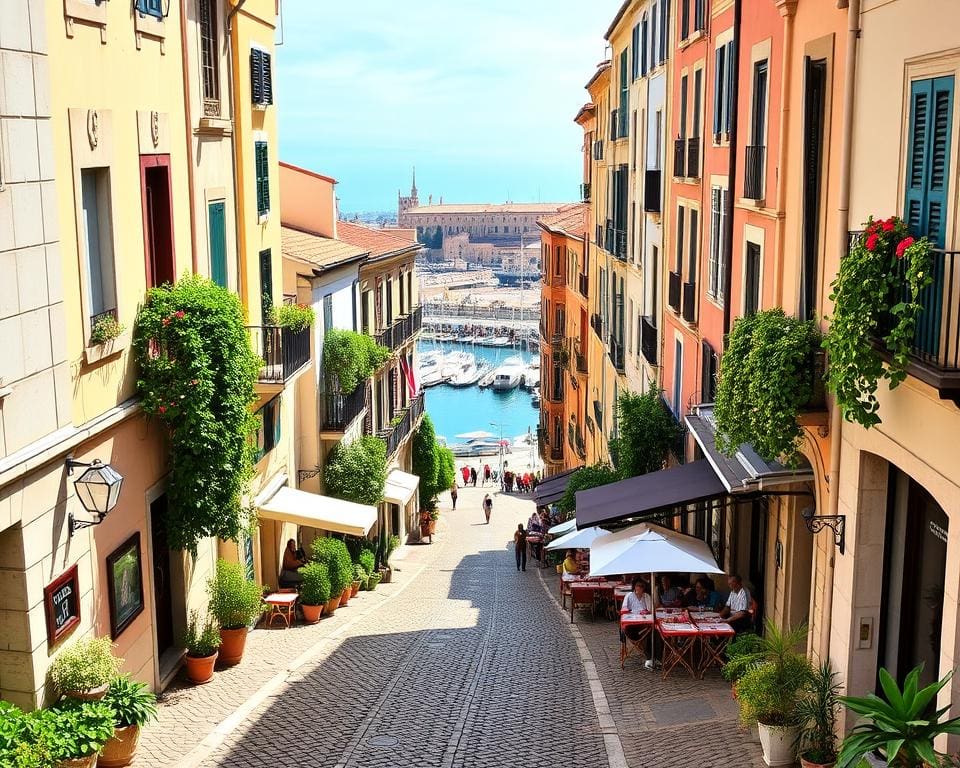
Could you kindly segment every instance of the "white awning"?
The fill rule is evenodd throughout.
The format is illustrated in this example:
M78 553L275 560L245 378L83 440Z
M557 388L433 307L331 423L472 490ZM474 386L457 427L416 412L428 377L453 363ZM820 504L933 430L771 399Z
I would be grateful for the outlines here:
M293 489L288 487L282 487L269 499L258 506L260 516L264 518L290 522L305 526L356 536L365 536L377 520L377 511L375 507Z
M389 472L385 485L384 494L384 499L388 502L404 506L408 503L410 499L417 491L420 480L418 476L406 473L398 469L394 469Z

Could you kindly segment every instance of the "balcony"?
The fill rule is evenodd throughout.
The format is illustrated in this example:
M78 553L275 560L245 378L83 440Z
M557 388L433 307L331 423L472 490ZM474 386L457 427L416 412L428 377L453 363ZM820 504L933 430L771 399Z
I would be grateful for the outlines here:
M657 361L658 333L654 318L644 316L641 319L641 353L645 360L652 366L657 366Z
M578 290L580 294L584 297L588 297L589 285L589 275L580 273L582 274L578 274Z
M275 326L248 326L253 351L260 355L263 361L259 374L260 383L283 385L310 362L310 327L297 331Z
M555 437L556 439L550 445L550 460L555 462L563 460L563 436L561 431Z
M645 171L644 184L644 211L648 212L657 213L661 213L661 173L660 169L648 169Z
M609 337L609 354L611 361L618 372L624 372L624 350L622 342L618 341L612 333Z
M687 141L686 172L687 178L700 178L700 141L699 137L690 137Z
M417 425L424 410L424 401L422 393L411 401L408 407L403 411L399 420L391 429L382 431L381 436L386 442L388 459L396 453L401 444Z
M681 284L682 280L680 274L676 272L670 271L668 277L668 305L675 313L679 313L681 308Z
M603 320L601 314L595 313L591 315L590 325L599 339L603 340Z
M764 199L763 178L765 147L761 145L745 147L744 198L759 201Z
M682 288L682 316L685 321L690 324L695 324L697 316L696 313L696 281L684 282Z
M580 196L582 202L590 202L591 196L591 183L584 183L580 185Z
M368 388L364 386L359 386L351 393L346 395L339 392L332 392L323 394L323 407L322 430L332 432L344 432L366 409L368 394Z
M579 339L575 339L573 342L573 346L576 371L579 373L588 373L588 366L587 359Z
M687 139L679 138L674 141L674 154L673 173L674 177L685 177L686 173L685 169L686 163L686 151Z
M394 351L401 347L418 333L422 325L422 306L418 306L411 313L402 316L395 320L393 324L377 333L375 339L378 344Z

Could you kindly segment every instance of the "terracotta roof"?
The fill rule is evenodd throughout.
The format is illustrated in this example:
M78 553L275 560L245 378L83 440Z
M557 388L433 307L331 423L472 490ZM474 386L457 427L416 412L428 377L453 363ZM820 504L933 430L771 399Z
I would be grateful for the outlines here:
M596 105L592 102L586 102L580 109L574 118L574 122L579 124L581 120L595 113L596 109Z
M538 221L539 225L546 230L578 237L582 237L585 230L588 207L588 203L576 203L565 206L553 215L541 217Z
M420 243L411 242L409 238L386 230L367 227L353 222L337 221L337 231L339 239L345 242L361 248L369 253L371 257L377 257L413 248L421 248Z
M359 259L367 255L368 250L350 243L302 231L283 225L281 229L283 255L308 263L321 270L327 269Z
M585 89L589 89L600 76L611 68L611 60L605 60L597 65L597 69L585 85Z
M547 214L555 212L565 205L564 203L515 203L493 204L485 203L477 204L450 204L419 206L409 209L406 213L419 214L442 214L497 213L518 213Z

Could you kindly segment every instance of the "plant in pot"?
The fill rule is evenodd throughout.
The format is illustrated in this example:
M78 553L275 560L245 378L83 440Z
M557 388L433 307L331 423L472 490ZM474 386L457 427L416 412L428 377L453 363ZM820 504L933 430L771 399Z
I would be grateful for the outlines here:
M218 622L222 641L219 654L219 662L224 665L233 665L239 663L242 658L249 626L257 621L264 610L261 586L246 578L243 566L239 563L233 563L220 559L217 564L215 575L208 582L209 609Z
M114 729L113 736L106 742L101 750L97 765L103 768L119 768L130 764L136 752L141 727L157 716L156 697L146 683L132 680L129 676L120 676L111 681L103 703L109 707L113 713Z
M392 554L400 544L400 540L399 536L394 534L390 536L385 541L383 552L383 566L381 569L381 579L382 583L390 583L392 578L392 568L389 563L390 558Z
M203 684L212 680L214 673L214 667L218 657L218 650L222 642L220 633L215 622L211 617L207 617L202 623L197 611L192 611L187 627L182 640L182 644L186 649L185 666L188 679L195 684Z
M103 698L112 679L118 675L122 660L113 655L111 641L107 638L98 638L88 637L80 640L64 648L55 658L50 668L50 678L56 689L65 697L81 700L97 700Z
M798 733L797 706L811 677L811 667L807 658L796 650L806 639L806 626L782 631L768 620L764 634L754 652L746 652L729 660L725 668L728 675L736 677L736 693L742 725L748 726L756 722L758 726L764 761L771 766L794 765Z
M866 755L878 750L884 757L887 765L903 768L924 768L941 765L942 755L934 749L934 739L941 734L960 735L960 718L940 720L950 707L936 708L936 696L952 677L952 672L947 673L943 678L921 689L918 684L922 665L913 669L906 676L902 690L886 669L880 668L879 681L884 697L871 693L864 697L840 697L840 702L863 718L843 740L836 766L840 768L857 768Z
M344 599L344 592L349 597L353 577L352 562L346 547L342 541L329 537L314 540L312 547L311 560L327 565L330 582L330 598L326 605L326 614L331 615L339 605L345 604Z
M814 668L809 680L807 689L798 702L797 709L797 718L799 726L799 737L798 744L802 768L829 768L835 764L837 756L836 722L840 684L835 680L836 674L832 670L828 658Z
M358 563L353 563L353 579L351 585L351 597L355 597L358 593L362 584L366 581L367 577L365 569Z
M435 508L429 511L429 530L431 537L436 531L436 526L440 515L438 509Z
M40 710L36 715L38 722L38 740L46 743L55 768L91 768L97 764L98 752L114 734L114 718L112 709L101 701L83 701L65 698L46 711Z
M370 584L370 578L375 570L375 556L374 552L365 548L358 553L358 564L364 569L366 576L364 580L363 589L368 590L374 589Z
M331 586L328 567L325 563L313 561L300 568L300 573L303 578L300 588L300 600L305 622L313 624L319 620L325 605L331 598Z

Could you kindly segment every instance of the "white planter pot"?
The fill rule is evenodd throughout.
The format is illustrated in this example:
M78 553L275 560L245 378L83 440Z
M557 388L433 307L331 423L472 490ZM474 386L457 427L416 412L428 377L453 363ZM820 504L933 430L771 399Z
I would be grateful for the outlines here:
M796 750L795 745L798 733L796 727L782 727L766 725L758 722L759 735L765 763L769 766L792 766L796 760Z

